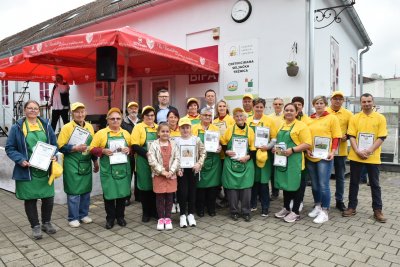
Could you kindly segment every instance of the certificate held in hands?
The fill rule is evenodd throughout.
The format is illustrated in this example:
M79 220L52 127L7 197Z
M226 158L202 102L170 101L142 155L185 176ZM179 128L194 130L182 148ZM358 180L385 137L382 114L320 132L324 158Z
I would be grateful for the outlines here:
M208 152L215 152L218 150L219 146L220 133L219 132L211 131L205 131L204 138L204 142L205 150Z
M79 126L76 126L74 129L68 142L68 145L74 145L72 146L86 144L87 140L90 135L90 132L83 128Z
M247 155L248 143L248 139L246 138L233 138L232 147L233 153L234 151L236 155L235 155L234 159L239 159Z
M313 157L313 158L326 159L327 159L328 155L329 155L331 138L325 137L321 137L317 136L315 137L314 138L314 145L312 153Z
M181 168L190 168L194 167L195 163L196 155L196 146L194 145L180 145L180 164Z
M267 146L269 142L270 130L270 128L264 127L255 127L255 147L258 147Z
M56 147L52 145L39 141L38 141L35 147L34 146L33 152L29 160L30 166L44 171L47 171L50 165L51 161L51 159L54 155L56 151Z
M113 152L113 156L109 156L110 164L112 165L116 164L120 164L127 163L128 161L127 155L124 153L122 153L122 148L126 147L125 146L125 140L121 139L117 140L110 140L108 145L109 149Z
M286 151L287 147L285 143L283 142L280 143L275 145L275 150L274 161L273 165L275 166L286 167L287 165L287 158L283 153L283 151Z

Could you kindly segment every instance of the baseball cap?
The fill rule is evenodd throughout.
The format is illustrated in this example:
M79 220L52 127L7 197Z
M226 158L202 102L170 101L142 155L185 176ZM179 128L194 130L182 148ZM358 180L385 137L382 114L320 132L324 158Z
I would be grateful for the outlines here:
M254 98L252 94L244 94L242 98L242 99L247 98L249 98L253 100Z
M239 111L239 112L243 112L244 114L245 110L244 109L240 107L236 107L235 109L234 107L232 114L234 114Z
M71 106L71 111L74 111L78 108L85 108L84 104L79 102L74 102L76 103L72 103Z
M118 114L122 115L122 113L120 109L115 107L114 107L110 109L107 114L107 118L111 113L115 112L120 113Z
M334 96L339 96L344 97L344 95L342 91L334 91L331 96L331 98L336 97Z
M128 108L132 106L134 106L139 107L138 103L133 101L131 102L129 102L127 106Z
M179 124L177 125L181 126L186 125L191 125L191 120L188 118L184 118L186 117L182 118L179 120Z

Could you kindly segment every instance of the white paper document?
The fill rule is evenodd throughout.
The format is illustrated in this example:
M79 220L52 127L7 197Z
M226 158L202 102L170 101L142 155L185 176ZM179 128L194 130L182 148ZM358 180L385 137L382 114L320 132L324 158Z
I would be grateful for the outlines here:
M313 157L314 158L325 159L329 156L331 138L315 136L314 139L314 144L312 153Z
M124 139L121 139L117 140L110 140L108 141L108 145L109 149L113 152L113 156L109 156L110 162L111 165L118 164L126 163L128 162L128 158L126 154L122 152L122 147L123 149L126 145L125 144L125 140Z
M214 125L215 125L219 128L220 136L223 136L225 133L227 129L227 126L225 121L221 121L221 122L214 123Z
M56 147L52 145L40 141L39 140L33 150L33 152L29 160L30 166L45 171L47 171L49 167L51 162L51 158L55 155Z
M235 159L239 159L247 155L248 145L248 139L246 138L233 138L232 143L232 149L235 153L236 154L234 158Z
M374 142L374 134L368 133L359 133L358 136L358 149L362 151L363 150L369 149L373 144Z
M269 141L270 133L270 128L266 127L255 127L255 147L260 147L268 145Z
M196 157L196 146L194 145L180 145L180 164L181 168L191 168L194 166Z
M275 147L274 161L273 165L276 166L286 167L287 165L287 158L283 153L283 151L286 151L287 147L285 143L281 142L282 143L277 144L273 147Z
M218 150L220 141L220 134L219 132L211 131L205 131L204 138L204 142L205 150L208 152L215 152Z
M83 128L78 126L77 125L74 129L68 142L68 145L73 145L73 146L77 145L86 144L87 140L90 135L90 132Z

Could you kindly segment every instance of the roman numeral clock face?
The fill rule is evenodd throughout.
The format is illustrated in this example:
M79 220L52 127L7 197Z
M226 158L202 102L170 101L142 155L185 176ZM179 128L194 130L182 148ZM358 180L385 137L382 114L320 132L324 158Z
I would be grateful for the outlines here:
M231 12L231 16L234 21L238 23L241 23L247 20L250 16L252 9L251 3L247 0L239 0L234 4Z

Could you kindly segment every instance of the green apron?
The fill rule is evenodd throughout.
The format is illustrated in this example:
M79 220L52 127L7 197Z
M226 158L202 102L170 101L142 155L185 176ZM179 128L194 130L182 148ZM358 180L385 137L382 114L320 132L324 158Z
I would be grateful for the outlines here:
M238 161L234 160L230 157L225 157L222 175L222 183L224 188L229 189L242 189L251 188L254 183L254 164L252 159L248 160L245 164ZM246 126L246 136L238 135L234 135L235 131L236 123L233 128L232 136L227 145L227 150L232 150L232 139L236 138L240 138L247 139L248 133L248 126Z
M302 152L297 152L288 157L287 158L287 163L286 167L279 166L275 167L275 187L287 191L296 191L299 189L301 181L302 157ZM294 123L289 130L282 130L282 129L278 132L277 139L277 143L282 142L286 144L287 148L291 148L296 146L291 137L290 134L291 131L294 126Z
M136 161L136 162L137 184L138 188L143 191L153 191L152 176L152 174L150 166L149 166L147 158L141 156L137 154ZM149 141L153 141L157 139L157 133L155 132L148 132L146 127L145 129L146 133L146 137L144 145L142 146L147 152L149 148L148 140Z
M194 119L191 119L191 124L192 126L198 124L202 123L200 122L202 121L198 118Z
M109 156L103 155L100 159L100 177L104 198L107 200L111 200L125 197L130 196L131 192L131 172L129 158L127 163L117 164L111 165L110 163ZM114 140L124 139L122 132L120 136L110 137L109 133L107 133L107 137L106 148L108 148L108 140Z
M272 173L273 163L272 158L273 160L273 155L271 151L267 151L268 155L268 158L263 168L258 167L256 163L257 162L254 162L255 170L255 178L254 182L258 182L262 184L268 184L270 180ZM255 127L257 126L250 126L253 130L255 133ZM261 121L261 127L263 127L263 123Z
M222 164L221 163L220 155L219 153L207 152L207 154L202 168L200 172L200 179L198 183L197 184L197 188L207 188L219 186L221 185ZM198 130L198 136L203 143L204 143L204 132L200 133L201 130Z
M69 195L79 195L87 193L92 191L92 168L91 157L90 153L86 152L71 152L73 153L64 154L64 164L63 162L64 170L63 175L64 189L65 193ZM90 134L86 142L86 145L89 146L92 140L92 136Z
M48 171L44 171L33 167L29 167L32 180L28 181L16 181L16 196L18 199L25 200L37 199L53 197L55 193L54 188L54 183L50 186L48 183L49 175ZM47 142L47 137L45 132L42 126L38 120L37 121L41 129L40 131L35 131L31 132L28 124L26 119L24 123L25 123L27 131L27 135L25 139L27 146L29 159L33 151L34 147L38 141Z

